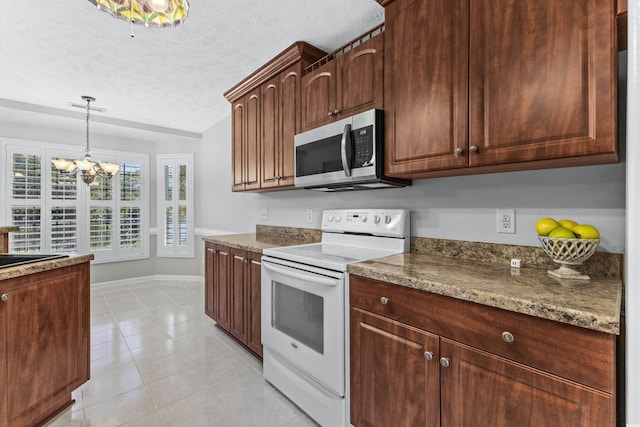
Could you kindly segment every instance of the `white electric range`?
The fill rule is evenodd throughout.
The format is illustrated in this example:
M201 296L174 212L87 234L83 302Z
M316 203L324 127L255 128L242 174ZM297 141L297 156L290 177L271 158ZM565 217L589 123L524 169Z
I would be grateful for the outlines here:
M349 426L348 339L349 335L348 298L349 293L347 268L348 264L410 251L410 217L408 209L342 209L322 211L322 242L263 250L262 265L262 316L263 368L265 378L322 426Z

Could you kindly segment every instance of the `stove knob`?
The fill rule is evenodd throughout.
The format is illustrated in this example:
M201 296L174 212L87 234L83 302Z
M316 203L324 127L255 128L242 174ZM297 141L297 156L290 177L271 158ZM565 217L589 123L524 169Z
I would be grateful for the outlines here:
M367 222L367 218L368 217L364 216L362 218L362 223L366 223Z
M336 222L340 222L341 220L341 216L340 214L336 214L335 217Z
M333 214L329 214L327 217L327 220L330 222L332 222L334 218Z
M374 215L374 223L377 224L380 222L380 217L378 215Z
M391 217L389 215L385 215L385 223L388 224L391 222Z

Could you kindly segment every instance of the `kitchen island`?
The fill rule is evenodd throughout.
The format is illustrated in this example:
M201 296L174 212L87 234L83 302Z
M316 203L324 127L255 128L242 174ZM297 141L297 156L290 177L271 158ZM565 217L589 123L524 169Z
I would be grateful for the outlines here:
M90 262L94 255L86 255L36 262L0 269L0 360L4 361L0 366L0 427L16 427L40 425L72 404L71 392L89 380L90 292Z

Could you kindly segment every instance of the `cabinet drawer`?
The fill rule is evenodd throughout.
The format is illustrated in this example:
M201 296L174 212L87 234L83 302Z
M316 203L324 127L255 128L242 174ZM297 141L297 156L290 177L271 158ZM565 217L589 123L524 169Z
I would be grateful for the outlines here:
M350 301L351 305L460 342L591 387L611 393L615 392L615 336L608 334L509 311L364 278L351 275L350 280Z

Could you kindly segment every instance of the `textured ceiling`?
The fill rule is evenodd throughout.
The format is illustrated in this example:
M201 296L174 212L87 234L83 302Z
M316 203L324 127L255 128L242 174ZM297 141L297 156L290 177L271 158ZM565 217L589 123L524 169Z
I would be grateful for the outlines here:
M295 41L303 40L329 52L383 21L383 8L374 0L190 0L190 13L185 23L175 28L149 29L139 26L133 27L135 38L130 38L131 24L96 9L88 0L23 0L12 2L0 27L0 119L28 122L39 115L82 117L79 110L68 105L69 102L82 103L80 96L89 95L97 98L95 106L108 109L105 113L92 113L92 118L116 122L125 120L130 127L158 126L199 134L230 114L230 106L221 94Z

